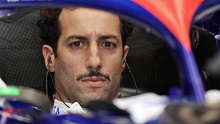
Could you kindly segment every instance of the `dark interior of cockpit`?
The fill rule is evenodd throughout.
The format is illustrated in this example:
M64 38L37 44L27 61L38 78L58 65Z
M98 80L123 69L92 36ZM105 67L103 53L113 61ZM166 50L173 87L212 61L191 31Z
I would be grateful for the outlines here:
M24 8L22 9L17 9L15 13L10 16L0 19L0 76L7 85L18 85L30 87L46 93L46 70L43 57L41 50L43 45L39 37L39 30L36 24L39 16L39 9L35 8ZM126 61L129 65L137 86L138 93L153 92L162 95L168 94L170 88L174 86L181 87L180 76L177 63L170 50L162 39L153 34L150 28L144 28L136 24L133 31L133 35L128 40L127 45L130 47L128 56ZM208 77L207 79L207 74L203 72L207 60L215 55L218 51L218 47L214 36L195 26L191 28L192 47L204 85L206 90L213 89L220 89L219 79ZM120 91L130 93L130 95L135 95L135 86L134 81L127 67L122 74L121 85ZM48 78L48 86L50 98L55 91L50 83L52 79ZM194 42L196 39L194 35L199 35L199 42ZM208 40L211 42L206 42Z

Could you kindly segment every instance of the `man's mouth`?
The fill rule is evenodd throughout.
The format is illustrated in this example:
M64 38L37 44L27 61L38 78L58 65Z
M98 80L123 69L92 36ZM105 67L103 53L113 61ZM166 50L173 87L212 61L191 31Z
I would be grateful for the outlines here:
M81 81L87 85L87 86L96 88L101 87L102 87L107 80L105 78L98 76L94 76L90 77L87 77L81 80Z

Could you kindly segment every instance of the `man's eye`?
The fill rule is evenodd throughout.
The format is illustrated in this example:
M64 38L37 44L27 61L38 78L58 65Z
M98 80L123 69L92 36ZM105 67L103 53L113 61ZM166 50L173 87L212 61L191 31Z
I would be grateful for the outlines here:
M105 47L115 47L115 44L110 42L106 42L102 45Z
M75 47L79 47L83 46L83 43L79 41L78 41L71 44Z

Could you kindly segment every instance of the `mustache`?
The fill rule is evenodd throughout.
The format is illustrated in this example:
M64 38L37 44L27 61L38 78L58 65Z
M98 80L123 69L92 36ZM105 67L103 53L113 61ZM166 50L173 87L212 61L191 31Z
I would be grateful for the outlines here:
M111 81L110 78L111 77L107 74L105 74L101 73L99 69L91 69L90 68L89 73L83 74L78 75L76 79L78 81L84 78L95 76L99 76L104 78L109 81Z

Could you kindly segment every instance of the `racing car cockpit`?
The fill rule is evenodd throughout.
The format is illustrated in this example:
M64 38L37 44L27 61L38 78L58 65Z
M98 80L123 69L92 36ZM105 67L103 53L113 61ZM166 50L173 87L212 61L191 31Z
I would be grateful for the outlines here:
M0 59L0 96L0 123L4 124L13 123L31 124L44 123L77 123L82 124L86 123L109 124L113 124L117 123L122 124L136 123L155 124L216 124L220 123L220 61L219 53L220 31L220 0L172 0L166 1L156 0L152 1L138 0L97 0L95 1L85 0L3 0L0 3ZM115 13L128 20L134 24L133 35L128 38L127 44L130 48L126 63L126 67L122 75L118 98L111 101L92 101L88 106L89 113L83 114L76 114L72 113L56 116L60 111L52 106L54 98L52 94L57 93L52 73L48 73L44 65L44 59L41 51L43 44L40 40L37 22L41 8L70 7L75 6L93 8Z

